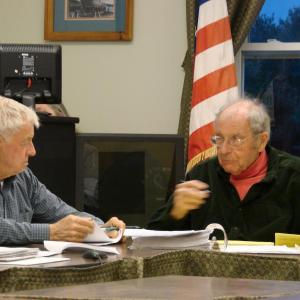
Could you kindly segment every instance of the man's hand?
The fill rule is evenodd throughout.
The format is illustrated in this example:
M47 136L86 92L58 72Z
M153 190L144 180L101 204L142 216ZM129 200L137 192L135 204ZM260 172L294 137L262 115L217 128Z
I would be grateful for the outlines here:
M62 219L56 223L50 225L50 240L55 240L75 242L82 242L86 235L93 232L94 228L94 223L93 219L81 217L73 215L69 215Z
M116 217L112 217L112 218L108 220L105 224L101 225L104 227L115 227L119 228L120 231L121 229L123 234L126 226L124 222ZM118 233L118 231L111 231L106 234L110 237L113 238L117 237Z
M191 181L183 182L183 183L176 185L173 202L173 206L171 210L170 214L173 218L178 220L183 218L187 215L189 211L199 208L203 204L205 203L206 199L210 196L210 191L208 190L209 186L205 183L197 180L193 180Z

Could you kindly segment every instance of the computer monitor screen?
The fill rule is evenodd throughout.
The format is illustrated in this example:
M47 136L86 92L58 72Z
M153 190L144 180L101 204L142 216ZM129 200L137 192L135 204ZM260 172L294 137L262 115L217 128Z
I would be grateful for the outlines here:
M183 152L184 144L183 138L176 135L169 135L159 134L155 135L123 134L77 134L76 193L76 207L106 220L113 216L117 216L125 221L127 225L136 225L145 227L152 214L167 201L176 184L184 178L184 156Z
M27 105L32 107L36 103L53 104L57 104L61 103L61 79L62 75L61 62L61 45L35 44L0 44L0 94L6 97L14 99Z

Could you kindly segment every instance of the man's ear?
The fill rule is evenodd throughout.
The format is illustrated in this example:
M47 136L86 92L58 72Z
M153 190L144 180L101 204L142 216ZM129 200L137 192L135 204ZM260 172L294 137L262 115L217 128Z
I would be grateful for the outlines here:
M269 140L269 133L266 131L265 131L259 134L259 142L260 140L259 148L259 152L262 152L265 148Z

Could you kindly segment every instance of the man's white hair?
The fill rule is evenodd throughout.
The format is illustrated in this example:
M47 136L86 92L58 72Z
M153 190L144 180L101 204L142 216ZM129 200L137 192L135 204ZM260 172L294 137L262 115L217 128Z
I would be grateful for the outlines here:
M28 122L37 128L39 127L39 120L36 112L32 109L14 100L0 96L0 136L7 140L21 128L24 124Z
M266 131L270 135L271 120L266 107L259 99L243 98L239 98L234 101L223 106L219 111L216 116L215 122L219 119L220 115L227 109L230 107L238 105L242 105L247 108L247 116L251 130L252 130L253 134L257 134Z

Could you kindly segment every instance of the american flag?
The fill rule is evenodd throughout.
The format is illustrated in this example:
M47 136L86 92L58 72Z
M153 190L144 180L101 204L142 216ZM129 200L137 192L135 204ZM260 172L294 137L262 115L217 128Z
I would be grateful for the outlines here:
M210 139L213 132L213 123L215 115L222 106L230 101L235 101L238 95L237 83L231 34L228 14L226 0L200 0L196 36L196 43L193 86L189 133L188 162L187 170L191 169L197 163L215 154L215 149L211 144Z

